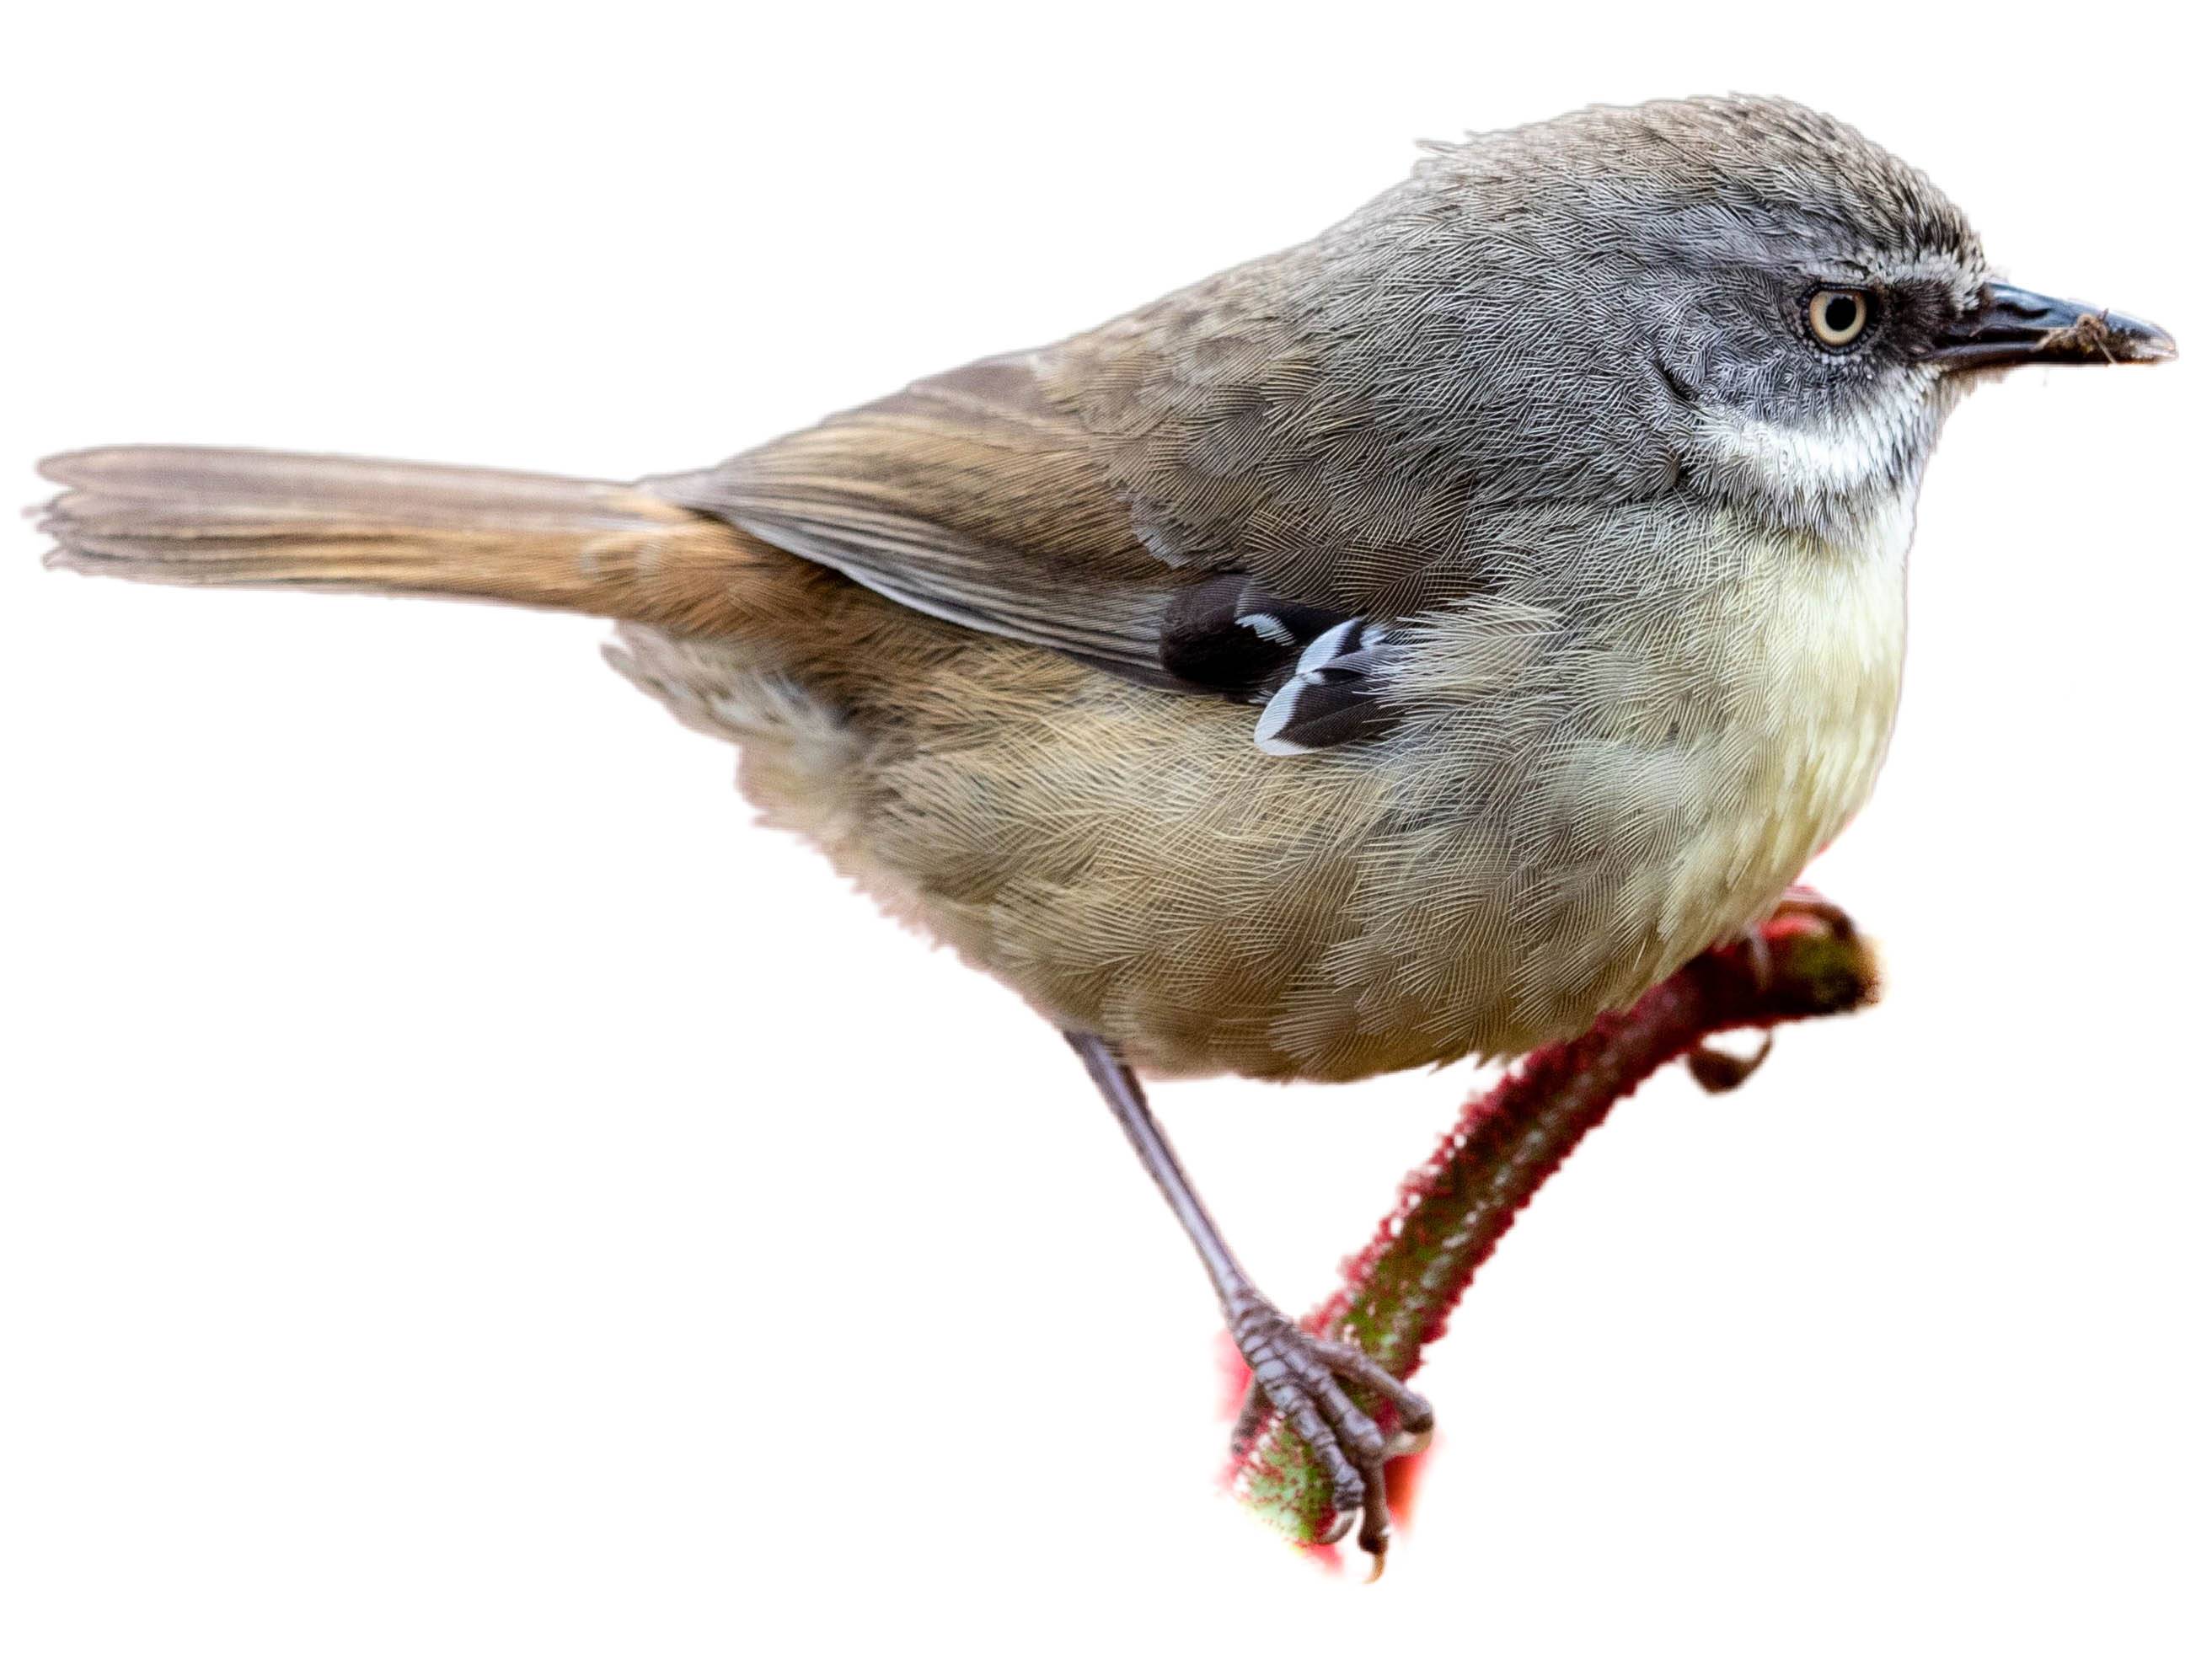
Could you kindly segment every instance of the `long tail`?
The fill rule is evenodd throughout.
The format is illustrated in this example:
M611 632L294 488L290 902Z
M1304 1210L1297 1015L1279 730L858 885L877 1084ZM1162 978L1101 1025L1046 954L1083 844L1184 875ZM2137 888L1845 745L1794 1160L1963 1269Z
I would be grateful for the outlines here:
M46 562L58 568L161 583L368 590L392 593L465 596L583 612L707 633L730 618L737 574L771 554L741 531L627 485L496 471L245 450L125 446L61 454L41 464L42 474L64 489L46 507L40 526L55 538Z

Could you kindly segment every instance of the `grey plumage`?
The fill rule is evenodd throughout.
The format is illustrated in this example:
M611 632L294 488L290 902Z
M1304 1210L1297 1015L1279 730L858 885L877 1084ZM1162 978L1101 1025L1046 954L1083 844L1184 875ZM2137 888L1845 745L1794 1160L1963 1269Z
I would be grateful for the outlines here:
M1043 1006L1156 1066L1342 1075L1477 1049L1506 1053L1573 1030L1760 909L1857 805L1878 763L1894 698L1910 498L1945 401L1912 356L1925 332L1967 306L1986 274L1964 218L1916 173L1829 118L1769 100L1712 100L1585 113L1437 149L1410 178L1314 240L1222 274L1067 342L959 369L709 470L647 485L932 613L1143 678L1161 664L1164 619L1209 581L1237 577L1328 617L1396 629L1406 642L1326 680L1259 679L1257 739L1278 757L1359 738L1362 769L1293 787L1330 812L1283 811L1280 836L1238 836L1249 865L1224 871L1182 824L1102 824L1097 841L1151 848L1157 874L1115 874L1110 949L1136 984L1162 984L1221 1019L1199 1042L1166 1042L1151 998L1054 987ZM1036 939L1003 900L967 948L1024 986L1103 976L1083 945ZM1884 337L1845 357L1810 348L1800 312L1808 286L1879 281L1892 295ZM1277 872L1310 863L1315 819L1351 842L1333 915L1289 923ZM1039 910L1105 908L1062 887ZM981 848L963 836L940 862L969 868ZM1274 936L1299 942L1250 984ZM1296 736L1285 728L1306 693L1315 706Z
M1152 1069L1340 1079L1472 1052L1508 1054L1575 1030L1762 910L1866 796L1885 748L1902 663L1904 557L1917 483L1943 416L1970 374L2018 356L1974 234L1923 177L1835 120L1777 100L1721 98L1593 111L1431 149L1409 178L1313 240L1194 284L1087 333L945 374L713 467L618 487L484 477L475 500L444 472L132 451L65 459L51 523L64 562L162 580L308 581L495 594L623 617L627 672L694 722L744 744L748 791L776 820L804 827L872 891L1020 989L1048 1016ZM1842 349L1816 337L1808 294L1865 294L1873 321ZM2033 336L2084 356L2078 320Z
M1574 1030L1761 911L1866 796L1885 746L1901 667L1903 561L1921 469L1961 385L1960 329L1982 327L1972 370L1991 364L1987 266L1965 218L1918 173L1838 122L1780 100L1729 97L1598 110L1432 149L1408 178L1312 240L1208 278L1083 335L954 370L713 467L622 486L489 481L459 526L451 478L351 463L75 458L50 520L65 562L160 579L332 582L490 593L624 618L626 668L692 721L744 743L750 792L776 820L804 826L872 890L1019 988L1060 1025L1096 1031L1151 1069L1341 1078L1473 1052L1508 1054ZM1832 288L1875 297L1865 337L1833 350L1808 333L1807 295ZM1347 623L1361 647L1328 665L1298 659Z
M2156 362L2173 348L2154 328L1996 284L1963 216L1919 174L1838 122L1778 100L1723 98L1595 110L1432 149L1409 178L1314 240L1220 274L1059 343L973 363L709 468L619 485L246 453L128 449L57 459L56 562L153 580L364 586L566 606L622 620L616 666L688 724L740 744L743 787L771 821L805 833L881 902L1005 980L1069 1035L1200 1246L1242 1350L1381 1547L1381 1433L1329 1378L1370 1389L1413 1427L1427 1408L1359 1356L1301 1336L1237 1269L1147 1116L1131 1068L1335 1080L1568 1036L1764 913L1868 796L1887 743L1903 665L1905 561L1921 475L1944 416L1971 379L2022 361Z

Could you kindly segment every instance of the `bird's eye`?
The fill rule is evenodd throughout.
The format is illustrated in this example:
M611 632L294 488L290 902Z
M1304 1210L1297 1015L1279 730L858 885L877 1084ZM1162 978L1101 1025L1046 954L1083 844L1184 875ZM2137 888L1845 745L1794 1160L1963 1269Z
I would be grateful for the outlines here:
M1856 289L1830 289L1815 291L1807 301L1807 323L1816 341L1833 350L1850 347L1863 336L1870 319L1871 309L1867 294Z

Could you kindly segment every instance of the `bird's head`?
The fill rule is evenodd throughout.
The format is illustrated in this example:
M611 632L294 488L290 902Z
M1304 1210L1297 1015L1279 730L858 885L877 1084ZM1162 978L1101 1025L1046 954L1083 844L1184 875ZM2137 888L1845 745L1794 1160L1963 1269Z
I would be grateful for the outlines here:
M1830 532L1911 495L1947 411L1967 383L2017 364L2148 362L2173 356L2174 342L2150 324L1999 283L1965 216L1923 175L1839 121L1780 100L1729 96L1590 111L1439 148L1411 182L1390 229L1416 228L1474 258L1468 336L1528 411L1527 460L1541 443L1596 489L1635 495L1659 487L1690 489L1791 527Z

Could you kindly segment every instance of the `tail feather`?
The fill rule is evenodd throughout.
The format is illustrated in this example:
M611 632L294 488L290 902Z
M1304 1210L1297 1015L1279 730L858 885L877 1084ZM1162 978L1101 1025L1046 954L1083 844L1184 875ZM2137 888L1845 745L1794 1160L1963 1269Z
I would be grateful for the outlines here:
M41 464L42 475L64 488L46 507L40 527L55 539L46 562L54 567L172 584L311 587L465 596L574 611L703 632L728 620L738 570L757 562L766 550L736 528L623 484L489 470L255 451L163 447L120 447L59 454Z

